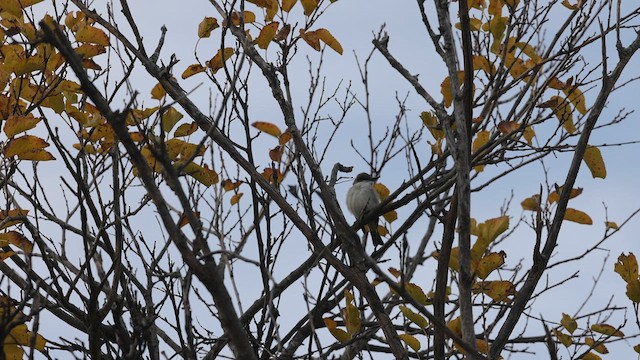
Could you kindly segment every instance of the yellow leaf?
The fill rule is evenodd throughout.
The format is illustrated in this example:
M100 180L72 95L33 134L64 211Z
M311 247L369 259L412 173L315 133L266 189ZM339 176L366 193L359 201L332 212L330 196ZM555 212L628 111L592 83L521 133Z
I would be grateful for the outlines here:
M437 118L434 113L430 112L431 111L427 111L420 114L420 118L425 126L429 131L435 140L440 140L444 138L445 134L441 127Z
M453 99L454 94L453 93L451 80L448 75L441 83L441 92L443 96L445 107L449 107L452 105ZM458 71L458 85L462 84L464 80L464 71Z
M207 187L217 183L219 179L217 174L214 169L209 169L207 165L201 166L192 162L183 167L183 172L192 177Z
M346 325L347 331L352 337L360 331L361 327L361 316L360 312L358 308L354 303L354 297L348 289L345 289L345 297L347 301L346 308L345 306L343 317Z
M278 22L271 22L262 28L258 37L255 41L258 46L262 49L266 49L273 39L275 37L279 24Z
M562 317L562 318L560 322L569 333L573 334L573 333L577 328L577 322L569 315L563 312Z
M279 7L278 0L269 0L269 4L266 10L265 18L265 22L270 21L272 21L276 14L277 14Z
M381 200L384 200L389 196L390 192L390 191L384 184L380 183L375 183L374 186L374 188L380 197Z
M163 131L167 133L171 131L171 130L179 120L183 118L184 115L176 110L175 108L169 107L162 115L161 122L161 126Z
M26 153L34 150L41 149L48 147L50 145L43 139L35 136L29 135L23 135L23 136L11 139L4 148L3 152L6 157L19 156Z
M397 220L398 216L397 212L394 210L393 210L383 214L383 218L389 223L391 223L396 220Z
M254 4L259 7L264 8L268 8L271 4L272 1L277 1L275 0L248 0L246 1Z
M551 192L548 197L548 202L550 203L554 203L558 201L559 199L560 194L557 192L559 191L562 192L563 190L563 186L560 186L558 190L558 191L555 191ZM570 193L569 198L572 199L578 196L583 192L583 188L573 188L575 189L571 189Z
M470 18L470 30L473 31L478 31L480 30L482 26L482 22L480 19L474 18ZM456 29L461 30L461 27L462 29L461 23L456 23L455 26ZM475 65L474 68L475 70Z
M343 53L343 49L341 45L338 41L329 31L329 30L322 28L319 29L315 31L319 39L321 40L328 46L338 53L341 54Z
M499 280L497 281L488 281L478 282L473 285L472 289L474 293L483 293L487 295L492 298L496 302L508 302L512 301L508 297L516 294L515 285L509 281L503 281Z
M107 35L103 30L96 28L92 26L86 26L78 30L76 34L76 40L79 42L83 42L95 44L105 46L109 46L109 39Z
M208 65L214 74L219 70L223 68L224 62L230 58L234 54L235 50L232 48L225 48L224 50L220 49L212 59L208 63Z
M573 134L576 130L573 120L572 110L569 104L566 100L559 96L552 96L548 103L553 104L552 108L554 112L554 114L558 119L564 128L567 132Z
M581 90L576 87L564 87L563 91L567 97L568 100L572 103L574 107L580 114L584 115L587 111L586 106L586 102L585 97Z
M473 60L473 66L474 70L483 70L485 73L490 75L495 73L496 71L494 65L490 63L490 62L486 57L482 56L474 55Z
M300 0L301 3L303 7L305 16L310 16L317 7L318 5L318 0Z
M522 205L523 210L536 211L540 208L540 196L538 195L534 195L532 196L527 198L521 202L521 207Z
M404 305L400 305L399 308L405 317L422 329L426 329L428 326L428 321L420 314L413 311Z
M497 269L503 265L505 261L506 254L503 250L499 253L491 253L481 258L478 262L476 269L476 275L481 279L486 279L490 273Z
M593 223L592 220L589 215L579 210L578 210L571 208L567 208L564 216L564 220L566 220L574 222L581 224L590 225Z
M213 30L219 27L219 25L216 18L210 17L205 17L200 23L198 27L198 37L201 38L208 38Z
M320 51L320 40L318 34L314 31L309 31L305 32L304 29L300 29L300 35L304 41L316 51Z
M490 132L485 130L484 130L477 133L472 145L472 152L474 153L480 149L482 147L489 141L490 137Z
M282 5L281 7L284 12L289 12L293 7L296 4L297 0L284 0L282 1Z
M591 172L593 178L606 178L606 167L602 156L600 151L598 147L588 145L586 149L584 155L583 159L587 166Z
M258 121L251 124L251 125L260 131L264 132L275 137L279 137L282 133L281 131L274 123Z
M6 136L10 138L17 134L34 128L41 119L40 118L36 118L30 113L26 115L10 115L7 119L4 126L3 130Z
M461 321L460 317L456 317L456 318L451 320L448 322L447 323L447 327L453 332L458 335L461 335L462 333L462 328Z
M244 11L243 14L242 18L244 23L246 24L255 22L256 18L256 14L250 11ZM241 17L239 12L233 12L230 17L233 25L237 26L241 25L240 24ZM223 21L223 26L227 27L227 23L226 21L227 20Z
M187 124L182 124L177 127L174 133L175 138L176 137L181 137L190 135L194 133L198 128L197 124L194 122Z
M204 72L206 69L205 67L199 64L192 64L187 67L181 75L182 79L185 79L194 75L198 73Z
M166 95L166 92L160 83L158 83L152 88L151 93L151 97L154 99L160 100L161 99Z
M427 305L429 301L428 297L426 295L420 286L417 285L413 283L406 283L405 282L404 287L408 294L415 300L422 305Z
M597 343L596 342L593 338L589 337L588 337L586 338L585 339L585 344L592 348L597 352L602 354L606 354L609 353L609 352L605 345L601 342Z
M634 351L635 351L640 354L640 344L638 344L633 347Z
M230 204L233 205L238 204L240 200L240 199L243 195L244 194L240 192L233 195L230 200Z
M415 337L409 334L404 333L406 334L401 334L397 336L408 346L415 352L419 352L421 345L418 339Z
M525 42L516 42L514 45L522 50L523 53L527 55L527 56L537 64L541 62L542 61L541 57L537 54L534 47L529 44Z
M571 336L563 333L557 329L553 329L553 333L560 343L562 343L565 347L569 347L573 342Z
M640 303L640 281L639 279L635 279L635 280L628 282L626 288L626 293L628 297L632 302L637 303L635 304Z
M616 222L608 221L606 221L605 224L606 228L609 229L618 230L619 228Z
M85 58L90 58L106 52L106 48L102 45L98 45L90 44L85 43L75 48L75 51L80 57Z
M330 332L339 342L344 343L348 342L351 338L351 335L349 334L345 331L341 329L337 328L337 322L330 318L324 318L323 320L326 326Z
M606 324L593 324L590 328L594 331L601 334L609 336L623 337L624 333L610 325Z
M478 238L471 249L471 254L472 260L479 260L484 254L490 243L494 241L498 236L508 229L509 225L509 216L502 216L490 219L482 223L477 225Z

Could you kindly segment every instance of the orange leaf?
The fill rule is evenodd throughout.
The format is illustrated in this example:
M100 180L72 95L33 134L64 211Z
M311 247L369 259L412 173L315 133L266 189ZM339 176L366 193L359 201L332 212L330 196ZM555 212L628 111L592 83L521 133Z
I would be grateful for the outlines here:
M276 185L281 183L284 178L284 176L280 171L280 170L269 168L265 168L262 174L265 179L271 183Z
M201 38L208 38L213 30L219 27L219 25L217 19L212 17L205 17L200 23L198 27L198 37Z
M238 204L240 200L240 199L243 195L244 194L240 192L233 195L230 200L230 204L233 205Z
M221 185L226 192L239 188L238 187L243 183L239 181L234 182L230 180L226 179L221 182Z
M314 31L310 31L306 32L302 29L300 29L300 35L304 41L316 51L320 51L320 40L318 34Z
M255 22L256 18L256 14L250 11L244 11L243 14L243 20L245 24ZM231 21L234 26L239 26L240 24L240 13L238 12L233 12L230 17ZM228 26L226 21L227 20L223 21L223 26Z
M9 231L4 233L0 233L0 242L1 246L6 246L9 244L15 245L23 250L28 253L31 253L33 245L25 236L15 231Z
M252 123L252 126L259 130L275 137L279 137L282 133L281 131L275 124L268 122L257 121L257 122Z
M318 0L300 0L303 7L305 16L310 16L317 7L318 5Z
M281 7L284 12L289 12L293 7L296 4L297 0L284 0L282 1L282 5Z
M272 161L279 162L281 161L284 150L284 147L282 147L278 145L274 148L269 150L269 156Z
M275 36L278 28L279 24L278 22L271 22L262 28L258 37L255 41L258 46L262 49L267 49L267 48Z
M182 79L185 79L194 75L198 73L204 72L206 69L205 67L199 64L192 64L187 67L181 75Z
M34 128L41 119L40 118L36 118L30 113L26 115L10 115L7 119L4 126L3 130L8 138L10 138L17 134L28 130Z
M343 49L341 45L329 31L329 30L322 28L319 29L315 31L319 39L321 40L328 46L338 53L341 54L343 53Z
M224 50L220 49L212 59L208 63L208 65L211 69L214 74L224 66L224 62L230 58L234 54L235 50L232 48L225 48Z
M106 33L102 30L92 26L86 26L78 30L76 34L76 40L79 42L83 42L95 44L105 46L109 46L109 39Z
M292 135L290 131L287 129L286 131L279 136L279 143L281 146L286 144L286 143L292 139Z
M561 186L556 190L549 194L548 201L550 203L554 203L558 201L559 199L560 193L559 195L558 191L562 192L563 190L563 186ZM572 199L578 196L583 192L583 188L573 188L575 189L571 189L569 197L569 199Z
M598 147L588 145L586 149L584 155L583 160L591 172L593 178L606 178L606 167L602 156L600 151Z
M592 220L589 215L579 210L574 209L570 208L567 208L564 216L564 220L566 220L574 222L581 224L590 225L593 223Z
M18 224L23 223L22 217L26 217L29 211L20 209L7 210L0 211L0 229L4 229L11 226Z
M498 125L498 129L502 134L507 135L511 133L519 128L519 124L517 122L513 121L501 121Z

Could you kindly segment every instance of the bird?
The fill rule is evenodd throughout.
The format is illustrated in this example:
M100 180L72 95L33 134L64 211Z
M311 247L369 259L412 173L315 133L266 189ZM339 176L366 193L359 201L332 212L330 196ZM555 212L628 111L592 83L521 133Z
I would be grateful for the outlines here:
M358 219L362 218L380 204L381 200L379 195L374 186L378 178L366 173L361 173L357 175L347 193L346 201L348 210ZM378 218L376 217L367 224L369 228L373 241L374 245L378 246L384 244L377 230L378 222Z

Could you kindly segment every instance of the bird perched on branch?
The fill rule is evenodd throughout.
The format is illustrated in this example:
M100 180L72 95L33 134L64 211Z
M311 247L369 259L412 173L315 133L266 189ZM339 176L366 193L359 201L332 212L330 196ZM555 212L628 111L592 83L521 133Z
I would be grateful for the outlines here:
M367 215L371 211L381 203L380 197L374 186L378 177L374 177L366 173L359 173L353 181L353 184L348 191L346 201L348 210L359 220ZM373 240L374 245L378 246L384 244L378 232L378 218L376 217L367 224Z

